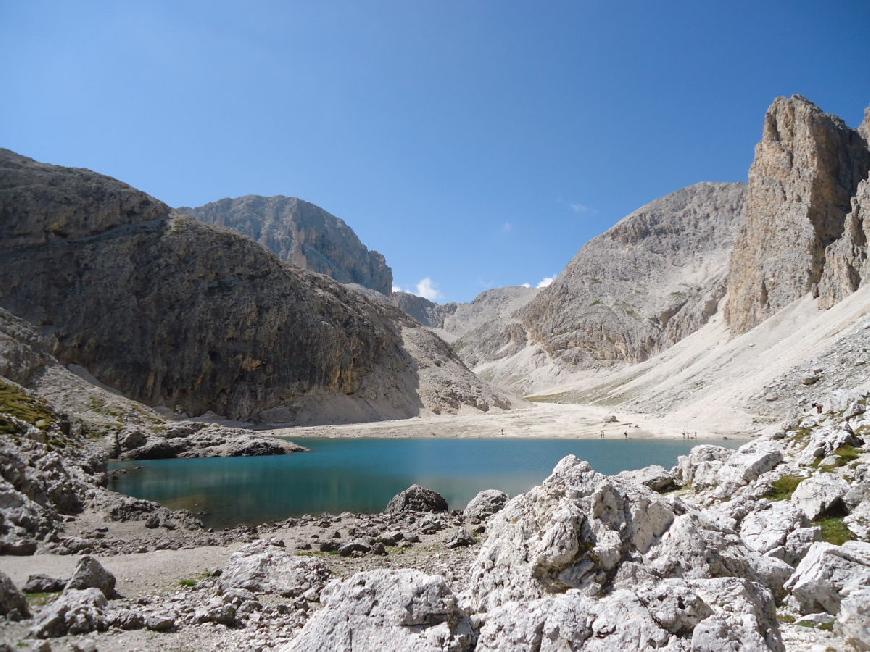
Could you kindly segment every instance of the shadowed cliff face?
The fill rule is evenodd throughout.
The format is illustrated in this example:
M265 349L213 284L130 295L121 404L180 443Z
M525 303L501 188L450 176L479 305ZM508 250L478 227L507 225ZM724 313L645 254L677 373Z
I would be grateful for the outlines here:
M757 146L749 177L745 221L732 255L726 316L730 327L736 333L745 332L788 304L815 289L822 277L826 259L825 250L844 235L846 216L852 209L852 198L870 169L870 152L860 133L849 128L839 118L824 113L814 104L799 96L776 99L767 112L762 139Z
M294 420L302 402L309 415L335 397L356 401L351 416L356 420L417 415L422 407L453 410L438 403L442 394L419 387L421 374L431 361L415 358L405 350L406 330L419 327L408 317L389 305L372 301L324 277L285 264L251 240L170 211L165 205L123 184L95 173L40 164L4 150L0 154L0 275L0 305L32 323L50 336L54 353L61 361L86 366L99 380L142 402L176 406L193 415L210 410L233 418L251 418L269 410L281 409L281 420ZM447 357L465 377L466 403L488 407L490 395L451 353Z
M366 248L354 232L345 222L317 206L297 198L280 196L268 197L251 195L232 199L224 199L195 208L180 208L180 212L186 213L205 223L229 228L256 241L274 253L281 259L299 267L327 275L342 283L355 283L388 295L392 292L392 272L381 254Z
M716 312L718 302L723 297L728 267L728 258L741 215L744 193L743 184L717 184L703 183L683 189L640 208L603 234L587 243L556 280L522 310L522 321L533 343L538 343L553 357L570 365L617 361L638 362L673 344L700 327Z

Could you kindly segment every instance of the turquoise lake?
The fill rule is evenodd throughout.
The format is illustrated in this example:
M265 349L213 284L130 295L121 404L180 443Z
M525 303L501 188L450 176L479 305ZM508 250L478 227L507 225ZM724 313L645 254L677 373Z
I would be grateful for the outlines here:
M415 482L442 493L452 509L460 509L481 489L498 488L513 496L544 480L561 457L571 453L589 461L594 468L606 475L657 463L669 469L679 456L700 442L735 447L741 442L731 441L568 440L478 439L305 439L293 440L309 448L311 452L278 456L156 460L112 463L110 469L127 468L127 472L114 478L109 487L122 493L159 502L173 508L205 513L202 520L209 526L219 528L244 523L256 524L302 514L381 511L393 495Z

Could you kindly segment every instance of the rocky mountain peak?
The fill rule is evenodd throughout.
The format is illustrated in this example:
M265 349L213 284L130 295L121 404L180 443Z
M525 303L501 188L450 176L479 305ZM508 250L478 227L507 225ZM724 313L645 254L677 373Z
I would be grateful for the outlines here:
M776 98L766 113L762 138L757 147L750 171L744 223L733 252L728 288L727 320L733 332L745 332L772 314L816 287L822 276L825 262L825 249L843 235L846 215L851 211L851 199L870 168L870 152L860 133L801 96Z
M368 249L344 221L316 205L295 197L248 195L236 198L226 198L194 208L182 208L178 210L206 223L231 229L256 241L282 259L301 268L327 275L342 283L356 283L387 295L391 292L392 272L381 253Z

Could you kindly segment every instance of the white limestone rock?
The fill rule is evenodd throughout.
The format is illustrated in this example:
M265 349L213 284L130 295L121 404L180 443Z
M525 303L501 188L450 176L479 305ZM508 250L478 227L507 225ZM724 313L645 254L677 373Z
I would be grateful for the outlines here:
M576 590L526 603L508 602L488 613L481 629L476 650L480 652L501 651L532 651L551 652L566 650L601 652L616 650L714 650L781 651L783 647L779 635L773 603L766 591L752 582L730 578L695 580L670 579L630 590L620 589L599 599L589 597Z
M356 650L389 650L393 652L459 652L472 649L473 633L470 622L457 606L457 601L443 578L408 569L396 570L379 569L355 574L347 580L331 582L320 596L323 607L309 619L300 633L284 648L285 652L302 652L326 650L341 652Z
M513 600L531 600L572 588L584 588L594 594L627 554L642 555L666 532L675 517L672 509L662 497L643 487L603 476L593 470L587 463L570 454L559 462L550 476L540 485L513 499L490 521L488 536L470 570L468 589L463 595L473 611L484 611Z
M290 597L298 597L312 590L314 594L319 594L331 576L329 569L321 560L295 556L291 554L282 547L260 540L246 546L233 554L228 561L220 577L220 585L224 590L235 589L244 589L256 593L272 593Z
M742 521L740 525L740 536L749 548L762 554L784 545L789 534L806 523L806 518L801 510L788 501L777 501L769 504L767 508L748 514Z
M83 590L69 589L47 606L35 617L31 635L38 638L52 638L72 634L82 634L94 631L103 631L109 626L106 617L107 598L99 588L88 588Z
M839 546L824 542L814 543L784 587L790 592L795 607L803 614L814 613L822 610L832 614L838 613L842 600L854 592L870 587L870 543L851 541Z
M809 520L817 518L842 499L849 490L849 484L843 479L833 474L827 473L820 473L804 480L797 486L791 498L791 502L797 506Z
M467 505L463 513L463 517L467 520L480 521L484 521L504 508L508 500L507 494L502 491L493 489L480 491Z
M870 542L870 501L864 500L857 505L848 516L845 517L843 521L850 531L859 539L866 542Z
M870 651L870 588L863 588L853 592L841 601L840 608L833 630L842 637L854 649L860 652Z

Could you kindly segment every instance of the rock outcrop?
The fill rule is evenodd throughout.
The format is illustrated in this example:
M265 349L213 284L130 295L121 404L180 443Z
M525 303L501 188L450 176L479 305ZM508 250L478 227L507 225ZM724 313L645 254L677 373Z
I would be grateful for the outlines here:
M550 355L565 364L587 366L615 361L638 362L668 347L704 325L715 312L724 294L729 258L741 217L745 191L744 185L703 183L689 187L652 202L629 215L605 233L589 241L558 277L522 310L522 320L531 342L540 344Z
M375 570L357 574L344 581L330 584L320 597L324 607L308 620L300 634L285 648L286 652L313 652L317 650L395 650L399 652L441 652L448 650L459 652L472 649L473 633L468 617L458 608L456 598L441 577L428 575L414 570Z
M826 263L826 250L847 233L846 238L858 237L857 215L847 230L846 219L859 185L870 169L870 150L862 136L837 117L823 113L817 106L800 96L777 98L767 112L762 139L757 146L749 177L744 223L732 253L726 316L732 331L743 333L809 291L817 291ZM830 271L825 282L827 304L834 300L856 280L849 268L853 260L852 245L844 243L830 252L840 258L839 271Z
M430 489L421 486L417 484L414 484L396 495L389 502L385 511L390 512L402 512L406 511L421 512L446 512L448 509L448 504L444 498L438 493Z
M134 400L197 415L210 411L226 417L304 423L415 416L428 409L448 413L464 402L477 407L506 406L508 401L487 389L431 332L418 335L427 345L405 350L406 330L423 330L400 311L345 288L326 277L285 264L251 240L173 212L159 202L123 184L94 173L41 164L3 149L0 153L0 211L3 215L0 266L5 281L0 291L0 304L50 337L51 352L61 363L84 366L97 379ZM442 362L421 357L437 349L462 379L462 392L445 393L443 386L428 388L417 372Z
M870 279L870 267L868 245L870 241L870 180L866 179L859 183L855 196L851 199L851 210L845 219L843 235L825 249L825 265L818 287L820 308L830 308Z
M208 224L229 228L250 238L274 253L281 259L307 270L328 275L341 283L356 283L389 296L392 288L392 273L382 254L368 249L344 221L315 205L297 198L281 196L268 197L249 195L244 197L223 199L194 208L182 208L178 210Z

